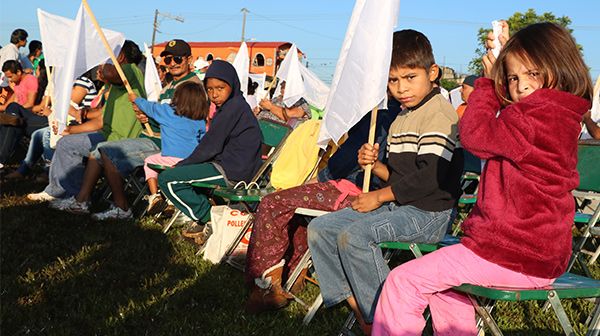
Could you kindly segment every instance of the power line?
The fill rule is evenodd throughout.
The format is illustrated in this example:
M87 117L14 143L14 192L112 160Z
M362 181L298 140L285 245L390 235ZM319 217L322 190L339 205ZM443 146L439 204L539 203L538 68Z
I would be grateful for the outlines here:
M318 36L329 39L337 41L341 41L341 39L339 38L334 37L322 34L321 33L312 31L283 22L278 20L261 15L255 13L255 12L251 12L249 13L267 20L281 24L301 31Z

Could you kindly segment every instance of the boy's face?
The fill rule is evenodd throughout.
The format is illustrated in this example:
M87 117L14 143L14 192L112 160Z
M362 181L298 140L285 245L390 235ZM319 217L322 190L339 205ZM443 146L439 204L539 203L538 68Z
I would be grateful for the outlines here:
M474 90L475 89L471 86L463 83L461 86L460 92L461 94L461 98L466 104L468 101L468 99L470 95Z
M229 97L232 91L231 87L224 81L216 78L207 78L206 83L206 89L209 100L213 103L218 107L225 103Z
M390 68L388 82L388 89L392 96L402 104L405 108L411 108L417 105L423 100L426 95L430 93L433 88L433 83L437 76L438 70L438 66L434 64L429 69L401 67Z
M17 84L19 84L20 81L22 76L22 72L18 70L16 71L18 72L14 73L9 70L8 70L4 72L4 73L9 82Z

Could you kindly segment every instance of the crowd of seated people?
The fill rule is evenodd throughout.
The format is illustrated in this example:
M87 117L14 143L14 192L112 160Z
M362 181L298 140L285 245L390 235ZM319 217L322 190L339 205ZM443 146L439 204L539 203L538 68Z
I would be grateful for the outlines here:
M423 328L420 318L398 321L399 316L410 315L407 309L423 310L424 284L414 281L415 290L404 276L389 269L377 244L382 241L439 242L449 229L461 191L460 182L463 166L463 146L486 160L488 199L504 205L503 182L513 179L530 185L525 169L542 169L536 166L548 159L538 151L534 130L515 114L541 126L536 110L522 100L558 109L555 96L561 97L566 119L545 120L566 129L554 137L563 139L557 151L575 146L582 126L592 138L600 138L600 126L590 117L591 80L583 74L579 86L567 81L560 87L532 71L525 42L531 34L552 40L538 29L569 37L569 33L555 25L527 27L509 38L506 22L500 41L505 49L497 59L485 54L483 77L468 76L469 99L458 115L436 85L440 71L426 35L409 29L394 33L391 63L387 74L389 106L379 111L375 144L367 144L369 121L368 114L348 132L346 140L312 181L294 188L277 191L265 197L257 209L246 262L246 280L251 291L245 307L251 314L282 308L294 297L282 285L306 250L310 249L326 307L347 301L365 334L387 335L399 330L416 332ZM309 103L303 98L288 106L283 101L286 83L279 83L279 96L257 100L251 92L257 87L249 80L250 98L244 98L235 68L228 61L194 62L189 44L180 38L167 42L159 63L152 59L164 84L157 103L146 100L141 50L133 41L126 40L117 59L126 78L121 78L116 65L105 63L80 75L72 86L69 124L59 135L57 124L49 121L53 114L42 44L31 40L28 55L21 59L18 49L27 45L27 32L16 29L9 44L0 50L3 85L0 103L0 159L3 180L19 180L36 170L35 164L43 157L48 177L44 190L26 195L31 202L47 202L51 208L100 220L130 219L134 217L124 182L138 170L143 171L149 192L146 213L153 214L167 203L179 210L187 223L203 228L210 222L211 194L204 188L195 187L193 183L208 182L222 188L251 180L262 164L262 137L258 119L274 120L294 128L310 117ZM456 258L470 258L490 269L499 266L509 267L515 283L531 286L548 283L563 267L563 250L551 250L560 257L529 275L521 266L530 263L529 256L516 256L508 261L492 254L474 228L485 231L499 215L494 207L484 202L465 223L466 243L452 248ZM113 196L108 210L90 214L99 179L104 178ZM436 326L447 331L459 325L471 331L472 321L432 310L434 320L445 319ZM306 224L293 216L299 206L332 212ZM8 165L23 138L29 138L28 152L18 168L8 174ZM514 226L542 227L541 223L522 220L524 214L502 212L504 223L508 215ZM362 193L363 171L369 165L374 170L370 190ZM452 296L455 306L471 315L463 297ZM437 265L445 260L439 252L422 263ZM574 181L560 180L561 198ZM565 162L560 171L566 176L576 169ZM534 152L535 158L519 155L525 148ZM506 136L502 146L494 144L500 133ZM448 288L436 283L435 296ZM409 263L405 268L415 272L420 264ZM392 307L399 301L406 302L405 310ZM562 214L572 211L557 200ZM495 117L498 108L512 112ZM400 281L383 285L389 276ZM535 66L549 66L542 57ZM166 169L156 172L151 165L161 165ZM584 63L574 56L573 67ZM524 277L536 277L534 282L525 283ZM507 162L525 162L525 168ZM134 92L128 93L126 82Z

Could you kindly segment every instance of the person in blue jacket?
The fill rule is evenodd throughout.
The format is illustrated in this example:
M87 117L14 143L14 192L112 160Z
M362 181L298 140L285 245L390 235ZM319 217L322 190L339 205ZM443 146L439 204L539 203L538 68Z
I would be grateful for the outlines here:
M211 123L207 132L190 156L176 164L173 169L169 169L159 174L158 179L159 187L165 195L177 208L194 221L204 223L209 219L210 204L203 190L192 186L193 182L206 182L223 186L231 185L237 182L251 180L261 165L261 152L262 136L258 122L244 98L240 89L240 83L235 69L230 63L216 59L207 70L204 81L209 100L217 106L217 111Z

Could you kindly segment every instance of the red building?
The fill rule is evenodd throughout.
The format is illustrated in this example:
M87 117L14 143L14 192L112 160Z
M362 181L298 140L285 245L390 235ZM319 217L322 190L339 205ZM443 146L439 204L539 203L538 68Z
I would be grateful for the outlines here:
M292 44L288 42L246 42L250 60L250 73L254 73L259 74L264 72L268 76L274 76L277 69L285 57ZM211 55L213 59L223 59L232 63L242 42L188 42L192 50L192 54L195 60L201 57L206 60ZM158 56L164 49L167 42L154 45L154 56ZM299 58L303 58L304 54L298 49Z

